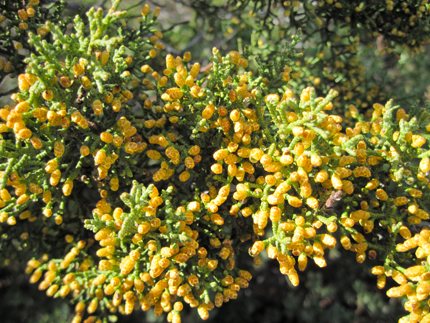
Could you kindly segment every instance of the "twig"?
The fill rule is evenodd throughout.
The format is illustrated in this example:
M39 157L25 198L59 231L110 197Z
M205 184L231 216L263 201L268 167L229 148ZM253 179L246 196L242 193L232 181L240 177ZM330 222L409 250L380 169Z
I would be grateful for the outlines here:
M187 20L189 21L185 21L174 24L170 27L167 29L162 30L162 34L163 33L167 32L173 29L177 26L189 23L191 21Z

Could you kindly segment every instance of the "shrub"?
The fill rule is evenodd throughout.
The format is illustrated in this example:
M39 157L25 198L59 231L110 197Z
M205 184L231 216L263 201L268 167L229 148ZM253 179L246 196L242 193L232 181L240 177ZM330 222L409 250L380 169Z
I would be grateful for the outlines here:
M247 288L252 277L240 255L248 253L259 266L261 252L278 261L280 270L295 287L300 283L297 271L304 271L309 261L325 268L327 250L340 245L355 253L358 264L369 258L379 261L371 271L377 278L377 287L383 289L389 276L399 285L387 290L387 296L408 298L404 308L410 313L399 322L428 322L430 282L428 263L430 233L428 207L430 159L427 140L430 129L430 113L418 103L404 109L391 100L360 113L376 97L362 90L366 83L355 53L359 42L370 44L382 34L386 52L401 45L416 53L428 39L428 5L388 1L382 5L364 1L357 6L347 1L283 2L283 12L293 27L313 26L309 29L297 29L291 43L266 49L249 47L225 54L213 47L209 66L202 72L200 62L193 63L189 51L178 57L168 54L162 62L159 58L165 47L162 32L154 28L161 9L144 5L136 28L127 28L127 11L119 11L120 0L115 0L107 13L91 7L85 19L77 14L71 31L67 20L43 20L39 1L2 3L8 27L23 30L15 36L8 35L9 42L28 37L28 50L23 61L20 46L14 46L18 53L7 49L10 60L2 70L17 75L18 89L11 97L13 102L0 109L1 154L0 213L2 236L1 257L5 265L16 266L26 262L25 274L49 296L72 299L76 313L72 323L104 321L112 313L131 314L136 307L146 311L152 308L158 317L167 311L167 321L178 323L185 302L205 320L212 309L237 298L239 290ZM327 58L322 47L316 63L302 68L302 56L295 48L311 37L313 28L321 33L320 45L335 48ZM265 2L255 2L255 13L267 9L262 21L261 34L276 27ZM342 23L337 31L346 32L344 38L330 28ZM58 18L61 6L51 15ZM29 19L28 28L19 27ZM411 21L407 29L402 22Z

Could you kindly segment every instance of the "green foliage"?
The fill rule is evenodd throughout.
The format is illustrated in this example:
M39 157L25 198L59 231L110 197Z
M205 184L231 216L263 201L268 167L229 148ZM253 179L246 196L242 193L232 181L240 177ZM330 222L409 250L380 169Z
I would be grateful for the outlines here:
M422 97L427 84L405 66L426 66L418 58L428 40L429 12L427 1L411 2L300 1L277 3L271 1L199 2L189 7L196 22L180 25L163 33L157 28L160 10L141 5L141 16L133 17L115 0L107 11L93 8L71 20L60 18L65 2L47 6L35 1L1 3L4 58L9 62L1 65L2 78L17 76L18 87L0 111L0 172L1 259L7 277L14 271L23 272L50 297L68 299L76 309L72 322L109 322L119 314L136 315L136 309L154 309L154 321L166 311L168 321L177 323L196 314L208 320L209 311L239 297L238 291L250 286L253 297L238 298L241 310L231 314L231 320L254 304L268 309L259 320L342 321L386 320L382 298L368 284L370 272L378 276L377 287L383 289L389 276L399 285L389 282L388 297L408 299L404 307L410 313L399 322L428 322L430 233L428 208L430 163L428 146L430 113L418 103L409 104L409 100ZM341 263L346 265L326 280L316 269ZM278 260L280 273L287 277L271 274L274 262L261 255L265 249L269 258ZM209 49L215 43L209 54L193 45L201 36ZM371 262L363 267L352 265L345 250L356 253L356 263ZM387 98L392 92L402 99L403 109ZM198 33L187 45L176 32L184 32L186 40ZM18 289L8 288L11 305ZM374 44L383 59L372 57ZM200 62L192 63L188 46ZM185 302L198 311L182 310ZM22 286L18 276L9 286ZM367 73L368 68L385 71L378 74ZM297 287L303 279L310 289ZM254 266L264 265L265 270L250 269ZM307 311L293 311L302 304ZM282 301L275 287L282 288ZM251 270L258 279L253 284Z

